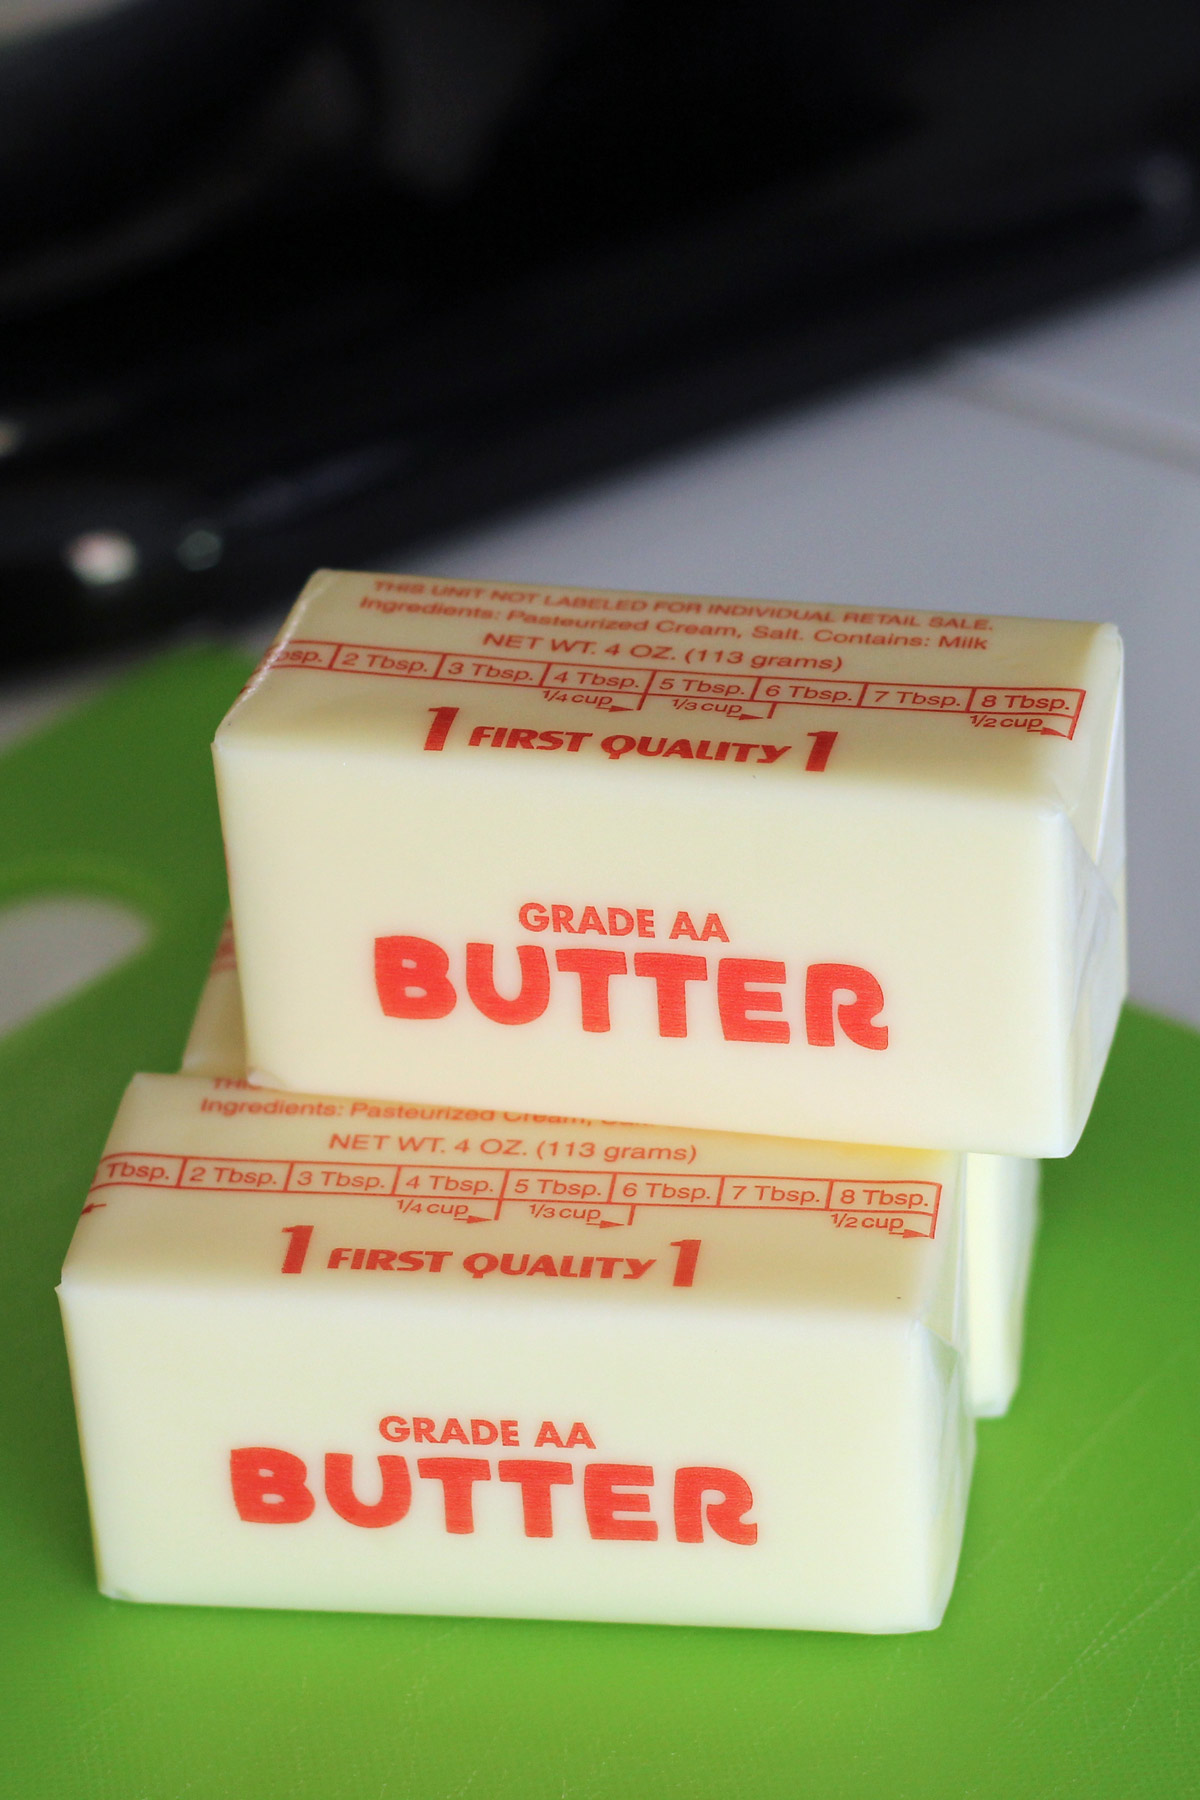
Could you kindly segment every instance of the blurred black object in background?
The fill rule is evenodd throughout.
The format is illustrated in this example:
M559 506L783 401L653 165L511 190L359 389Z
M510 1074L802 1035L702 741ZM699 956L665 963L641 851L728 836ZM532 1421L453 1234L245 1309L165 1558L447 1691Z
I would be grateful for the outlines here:
M1118 278L1186 249L1200 238L1200 10L1193 0L694 0L0 0L0 613L7 664L147 635L186 617L234 618L286 600L315 564L367 565L421 537Z

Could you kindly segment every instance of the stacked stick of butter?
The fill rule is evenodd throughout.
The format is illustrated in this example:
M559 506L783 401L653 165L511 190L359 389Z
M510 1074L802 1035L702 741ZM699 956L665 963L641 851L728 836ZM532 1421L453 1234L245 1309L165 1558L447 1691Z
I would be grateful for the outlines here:
M971 1476L975 1416L1003 1413L1016 1386L1039 1157L1070 1153L1091 1107L1125 988L1120 642L1113 627L320 573L215 740L233 912L179 1075L138 1076L123 1103L65 1267L62 1289L103 1591L140 1600L894 1631L936 1626L953 1584Z

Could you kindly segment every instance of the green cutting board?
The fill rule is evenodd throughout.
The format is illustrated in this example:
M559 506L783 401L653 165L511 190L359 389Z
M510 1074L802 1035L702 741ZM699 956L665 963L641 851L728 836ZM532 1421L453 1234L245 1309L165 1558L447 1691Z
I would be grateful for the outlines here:
M641 1800L641 1796L895 1800L1154 1800L1200 1794L1200 1707L1194 1578L1200 1563L1196 1289L1200 1255L1200 1037L1130 1009L1081 1150L1045 1172L1045 1222L1031 1296L1026 1380L1009 1419L984 1424L960 1576L942 1629L904 1638L140 1607L102 1599L94 1589L83 1488L53 1287L85 1188L129 1072L174 1067L223 908L223 875L206 743L246 670L231 652L195 649L160 661L0 759L0 901L50 891L97 892L140 908L158 933L141 955L0 1043L0 1345L0 1795L44 1800Z

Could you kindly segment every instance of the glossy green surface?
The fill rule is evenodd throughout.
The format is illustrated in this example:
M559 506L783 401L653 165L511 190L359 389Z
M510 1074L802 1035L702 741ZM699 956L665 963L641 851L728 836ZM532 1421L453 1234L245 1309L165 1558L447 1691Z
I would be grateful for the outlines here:
M66 888L126 898L156 921L159 937L143 955L0 1044L0 1345L0 1794L30 1800L576 1800L726 1800L1023 1800L1144 1800L1200 1794L1200 1700L1196 1624L1200 1559L1197 1282L1200 1254L1200 1037L1142 1013L1127 1014L1084 1145L1068 1163L1047 1166L1045 1223L1031 1297L1027 1378L1009 1419L984 1425L959 1584L940 1632L904 1639L134 1607L100 1598L93 1585L85 1506L53 1285L87 1183L129 1071L174 1067L224 903L206 739L245 672L233 654L194 650L162 661L0 760L0 899Z

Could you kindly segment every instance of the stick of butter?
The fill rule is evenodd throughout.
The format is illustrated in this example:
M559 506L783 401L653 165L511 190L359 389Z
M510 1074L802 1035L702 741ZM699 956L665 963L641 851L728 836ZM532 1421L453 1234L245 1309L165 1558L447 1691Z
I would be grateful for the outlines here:
M1025 1302L1039 1219L1039 1165L1035 1160L971 1153L965 1156L964 1195L965 1282L969 1329L968 1391L973 1412L979 1417L998 1417L1007 1412L1019 1383L1024 1336Z
M997 1417L1007 1412L1019 1382L1024 1331L1025 1296L1038 1220L1038 1163L1020 1158L970 1152L963 1157L963 1211L967 1328L967 1391L969 1407L976 1416ZM185 1049L181 1067L185 1073L225 1077L237 1083L245 1079L246 1059L241 996L232 930L225 924ZM789 1166L805 1167L808 1145L789 1141L778 1148ZM590 1121L589 1130L604 1129Z
M217 733L216 756L253 1079L274 1087L610 1116L759 1133L1034 1155L1066 1155L1086 1121L1125 989L1120 639L1112 626L878 612L323 573L310 582L265 663Z
M903 1632L937 1626L953 1584L974 1449L963 1375L959 1156L811 1144L254 1090L228 1078L136 1076L119 1113L62 1272L62 1299L103 1591L133 1600Z

